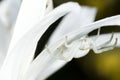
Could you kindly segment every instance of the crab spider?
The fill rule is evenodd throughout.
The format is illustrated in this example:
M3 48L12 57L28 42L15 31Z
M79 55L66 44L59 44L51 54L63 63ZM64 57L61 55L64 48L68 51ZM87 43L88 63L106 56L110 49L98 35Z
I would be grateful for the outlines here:
M95 53L102 53L102 52L114 49L117 44L118 40L118 38L116 38L114 44L111 46L105 46L110 44L108 43L111 43L112 39L113 39L111 35L111 39L102 44L98 46L95 46L95 44L93 44L93 48L92 48Z
M92 49L95 53L101 53L105 51L112 50L114 47L115 49L116 44L117 46L118 39L116 37L114 44L112 46L108 46L109 44L109 42L110 44L113 39L113 35L115 34L112 34L109 40L97 46L96 47L96 42L92 42L94 41L90 39L91 40L87 40L88 39L90 38L86 38L86 40L87 41L89 41L90 45L90 47L86 48L82 48L84 49L80 48L80 50Z
M105 51L112 50L117 44L118 39L116 37L114 44L112 46L108 46L111 42L113 39L114 34L113 32L109 40L104 42L104 43L97 45L96 46L96 41L100 34L100 29L98 29L98 31L95 42L93 39L92 39L86 36L82 37L81 38L74 41L69 44L68 43L67 37L66 35L65 40L64 44L63 44L57 48L55 49L57 50L51 51L48 47L47 45L46 48L49 54L50 52L51 56L62 60L69 61L73 58L77 58L85 56L87 53L88 55L88 53L91 49L96 53L101 53Z
M115 49L115 47L117 44L118 38L116 38L114 44L111 46L106 46L110 44L108 43L111 43L113 39L114 33L113 31L112 34L109 40L103 43L98 45L97 47L96 45L96 41L100 34L101 27L100 29L99 27L98 31L95 42L94 43L92 39L92 44L91 49L96 53L101 53L105 51L112 50L114 47Z
M84 41L88 41L90 46L87 48L79 48L80 50L84 50L91 49L96 53L101 53L105 51L111 50L111 49L115 48L115 47L117 44L118 38L116 38L114 44L111 46L107 46L105 45L109 45L109 42L110 44L113 39L114 33L112 31L112 34L109 40L97 46L96 45L96 41L100 34L101 27L100 29L99 27L97 35L95 38L95 41L94 41L91 39L86 37L85 36ZM90 39L90 40L89 41L89 39Z

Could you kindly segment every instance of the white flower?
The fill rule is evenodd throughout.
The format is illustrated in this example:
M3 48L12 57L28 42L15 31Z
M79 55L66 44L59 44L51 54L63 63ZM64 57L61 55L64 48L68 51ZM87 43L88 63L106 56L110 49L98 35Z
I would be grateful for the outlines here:
M115 36L109 41L111 42L101 41L105 44L107 44L110 46L102 45L102 47L100 43L94 45L92 41L92 37L87 37L86 39L87 34L92 31L103 26L120 25L120 15L115 16L107 18L94 22L93 23L96 11L94 8L82 7L78 4L74 2L71 2L63 4L53 10L52 9L52 0L23 0L22 3L18 16L15 27L12 39L8 50L7 55L2 66L0 70L0 80L43 80L55 71L61 67L73 58L75 57L76 58L81 57L85 55L89 52L90 49L94 49L92 50L96 51L104 47L108 47L103 49L111 50L110 45L113 49L114 44L119 47L120 43L118 43L120 42L115 40L119 33L114 34ZM67 15L66 16L58 27L58 29L53 35L49 42L48 47L47 47L39 54L37 58L33 60L35 50L40 37L41 37L51 24L55 22L56 20L65 15ZM99 35L99 37L106 38L111 37L109 33L108 35ZM101 39L97 38L98 42L102 40ZM74 25L74 28L70 27ZM66 31L69 29L68 33ZM80 20L81 24L79 22ZM117 44L115 43L118 42ZM105 50L100 50L103 51Z
M14 27L13 27L15 23L18 12L20 6L21 0L2 0L0 3L0 68L1 66L3 61L6 55L9 43L12 35L12 31Z

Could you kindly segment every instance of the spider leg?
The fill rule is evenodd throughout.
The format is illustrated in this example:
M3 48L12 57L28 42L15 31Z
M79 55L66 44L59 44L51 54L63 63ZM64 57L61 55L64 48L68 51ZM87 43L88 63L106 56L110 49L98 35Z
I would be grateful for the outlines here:
M90 50L92 48L90 47L86 48L78 48L81 50Z
M49 45L45 45L45 49L50 53L52 53L48 46Z
M103 46L103 45L98 47L94 46L93 47L93 51L96 53L101 53L105 51L111 50L115 48L117 44L118 40L118 38L116 38L115 43L111 46Z
M69 37L65 36L65 44L64 42L65 47L69 48L70 46L68 44L68 38Z
M54 55L54 52L53 52L49 49L48 45L45 45L45 49L46 49L48 53L50 53L51 56L57 59L66 60L67 62L66 58L61 55L59 55L63 53L63 46L62 46L56 49L61 53L57 55L58 54Z
M114 34L112 31L112 34L109 40L104 43L100 45L99 46L98 48L104 47L105 46L111 42L113 38Z
M88 43L88 44L84 44L84 47L79 47L79 50L90 50L91 49L90 43L88 42L87 38L84 38L79 40L82 43L83 42L83 43ZM85 45L87 46L86 48ZM87 45L88 45L88 46Z
M101 28L98 28L97 35L94 39L96 41L100 34Z
M98 28L97 37L99 37L101 29L102 28Z

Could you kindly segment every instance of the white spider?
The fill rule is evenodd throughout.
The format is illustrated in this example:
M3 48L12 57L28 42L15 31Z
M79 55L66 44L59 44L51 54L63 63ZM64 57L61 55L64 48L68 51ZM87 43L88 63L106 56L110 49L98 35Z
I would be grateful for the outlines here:
M104 42L104 43L97 45L96 46L96 41L99 36L100 32L100 28L98 31L98 33L95 40L92 39L86 36L72 42L73 43L67 44L68 40L67 42L67 37L65 37L65 43L57 48L53 51L52 51L46 46L47 51L52 55L50 56L54 56L53 57L67 61L69 61L73 58L77 58L85 56L91 49L96 53L101 53L105 51L112 50L117 44L117 40L118 42L117 37L113 45L111 46L109 46L109 42L110 44L113 39L114 34L112 32L112 34L109 40Z

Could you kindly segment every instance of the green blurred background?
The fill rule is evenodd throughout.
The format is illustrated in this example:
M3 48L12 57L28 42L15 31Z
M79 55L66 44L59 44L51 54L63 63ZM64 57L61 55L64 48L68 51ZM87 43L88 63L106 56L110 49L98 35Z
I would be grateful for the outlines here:
M94 52L90 51L90 53L86 56L79 59L74 59L66 65L61 69L47 79L48 80L120 80L120 62L119 64L120 58L120 49L115 48L117 49L100 54L94 54ZM101 19L106 17L115 15L120 14L120 0L54 0L54 5L55 7L63 3L70 1L74 1L78 2L82 5L90 6L99 8L98 9L98 11L96 19L97 20ZM111 26L113 27L106 28L102 28L101 33L103 33L120 32L120 28L115 26ZM96 34L96 31L94 31L90 33L92 34Z

